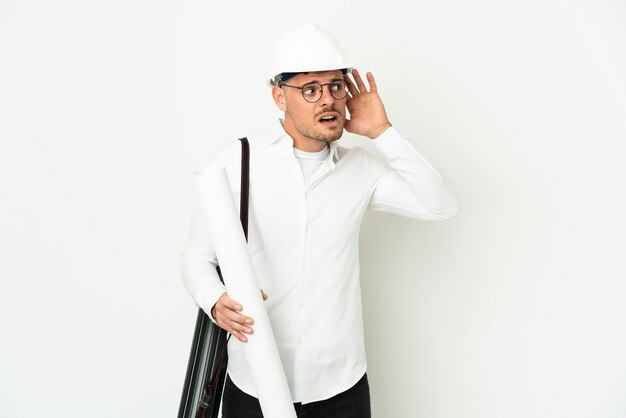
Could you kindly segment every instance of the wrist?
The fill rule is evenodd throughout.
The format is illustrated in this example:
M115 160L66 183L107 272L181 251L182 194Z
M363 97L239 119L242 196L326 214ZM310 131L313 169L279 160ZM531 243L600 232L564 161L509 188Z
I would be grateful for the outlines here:
M388 121L375 129L374 129L367 135L368 137L369 138L373 140L377 138L381 135L389 128L393 125Z

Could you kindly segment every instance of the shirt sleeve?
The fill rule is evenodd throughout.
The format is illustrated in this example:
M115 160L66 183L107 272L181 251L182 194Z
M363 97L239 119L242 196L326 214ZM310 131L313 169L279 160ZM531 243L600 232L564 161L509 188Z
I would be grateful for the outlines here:
M370 156L368 162L368 173L372 190L369 204L369 208L376 211L382 211L416 219L437 221L449 219L455 216L459 210L457 198L440 174L418 151L415 146L397 131L394 127L390 127L377 138L372 141L386 159L386 165Z
M211 309L222 294L226 291L217 272L217 261L212 242L207 220L200 201L198 201L195 206L192 217L191 224L186 245L182 251L180 260L181 274L185 287L197 306L201 308L214 323L216 321L211 314Z

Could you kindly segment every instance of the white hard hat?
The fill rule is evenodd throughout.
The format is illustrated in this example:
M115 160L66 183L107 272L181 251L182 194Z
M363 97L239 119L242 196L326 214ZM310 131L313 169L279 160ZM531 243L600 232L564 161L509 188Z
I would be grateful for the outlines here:
M347 60L344 51L334 36L327 30L311 23L301 23L281 36L275 44L270 63L270 70L268 76L268 81L271 86L277 75L284 73L294 73L320 71L340 70L349 71L352 67Z

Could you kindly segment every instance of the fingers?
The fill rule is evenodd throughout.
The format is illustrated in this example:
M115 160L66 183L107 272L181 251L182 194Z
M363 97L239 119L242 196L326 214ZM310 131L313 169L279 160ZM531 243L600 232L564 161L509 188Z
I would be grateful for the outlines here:
M361 77L359 72L355 69L352 69L352 74L356 83L356 85L359 91L363 93L367 91L366 87Z
M356 87L353 83L349 76L346 74L344 77L348 91L350 95L350 97L353 97L359 93ZM352 70L355 71L357 70Z
M247 342L247 338L245 334L252 334L253 332L251 325L253 324L253 319L240 313L243 308L240 304L228 297L227 293L224 292L216 304L216 313L215 318L218 326L230 333L242 342Z
M242 342L247 342L247 338L245 334L251 335L253 332L252 326L254 322L252 318L242 314L241 312L243 308L239 303L230 298L226 292L224 292L219 299L215 306L215 312L214 317L218 325L223 329L230 333ZM261 289L261 293L263 300L267 300L268 298L267 294Z
M366 93L368 92L367 88L358 70L354 69L351 72L354 78L353 82L347 74L344 77L351 98L359 94ZM369 86L369 92L377 92L377 86L373 74L367 71L366 76Z
M371 72L367 72L366 75L370 88L370 92L377 92L377 86L373 75Z

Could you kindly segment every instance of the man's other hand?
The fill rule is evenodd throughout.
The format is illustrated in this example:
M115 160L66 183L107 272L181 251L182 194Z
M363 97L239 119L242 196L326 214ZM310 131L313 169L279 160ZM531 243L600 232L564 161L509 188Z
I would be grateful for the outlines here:
M213 307L211 313L216 322L219 327L230 333L242 342L247 342L247 338L245 334L252 334L254 321L251 317L242 314L243 307L237 302L230 298L226 292L224 292ZM268 297L262 289L261 292L263 300L267 300Z

